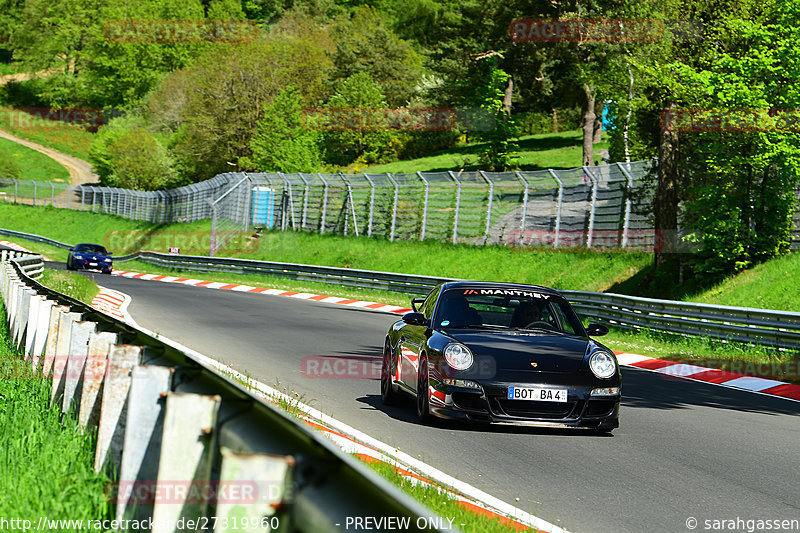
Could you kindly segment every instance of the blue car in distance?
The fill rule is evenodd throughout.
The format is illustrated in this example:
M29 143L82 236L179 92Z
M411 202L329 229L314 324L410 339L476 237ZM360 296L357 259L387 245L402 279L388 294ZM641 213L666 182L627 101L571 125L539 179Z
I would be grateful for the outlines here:
M82 243L70 248L67 260L67 270L77 270L81 269L90 270L99 270L106 274L110 274L112 270L112 258L110 253L101 245L88 243Z

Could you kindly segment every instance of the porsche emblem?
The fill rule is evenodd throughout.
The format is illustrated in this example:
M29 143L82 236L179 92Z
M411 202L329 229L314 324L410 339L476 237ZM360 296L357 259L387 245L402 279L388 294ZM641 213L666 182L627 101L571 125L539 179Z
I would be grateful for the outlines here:
M538 363L536 362L531 362L530 365L534 368L536 368L538 365Z

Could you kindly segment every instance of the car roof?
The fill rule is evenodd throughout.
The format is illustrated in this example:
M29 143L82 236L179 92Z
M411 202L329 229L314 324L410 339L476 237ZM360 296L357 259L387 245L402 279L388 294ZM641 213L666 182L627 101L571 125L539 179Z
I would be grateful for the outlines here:
M564 298L557 290L546 287L535 285L501 282L486 282L470 280L462 280L460 281L447 282L442 284L442 290L457 289L462 288L466 289L473 288L498 289L510 289L534 291L555 295Z
M103 245L95 243L79 243L75 245L75 248L83 246L91 246L100 247L104 249L106 248Z

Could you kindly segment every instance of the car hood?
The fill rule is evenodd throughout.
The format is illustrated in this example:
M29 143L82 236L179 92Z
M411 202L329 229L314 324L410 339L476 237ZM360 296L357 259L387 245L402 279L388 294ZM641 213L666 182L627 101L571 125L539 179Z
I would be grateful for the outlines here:
M497 371L549 372L575 372L582 368L582 364L590 341L586 338L535 331L479 331L448 332L450 337L468 346L476 358L493 358Z

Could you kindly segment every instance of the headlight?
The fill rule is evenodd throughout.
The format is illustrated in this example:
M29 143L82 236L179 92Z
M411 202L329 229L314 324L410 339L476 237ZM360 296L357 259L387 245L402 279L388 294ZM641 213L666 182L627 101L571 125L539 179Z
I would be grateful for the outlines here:
M456 370L465 370L471 367L473 363L473 355L469 349L465 345L458 343L450 343L445 348L443 353L448 364Z
M107 258L103 261L108 262L110 262L108 263L112 262L112 259L111 258Z
M77 254L73 256L74 258L79 259L83 259L83 257L84 256L80 255Z
M596 350L591 354L589 361L589 365L592 372L599 378L608 378L614 375L616 371L616 366L614 358L608 352L601 350Z

